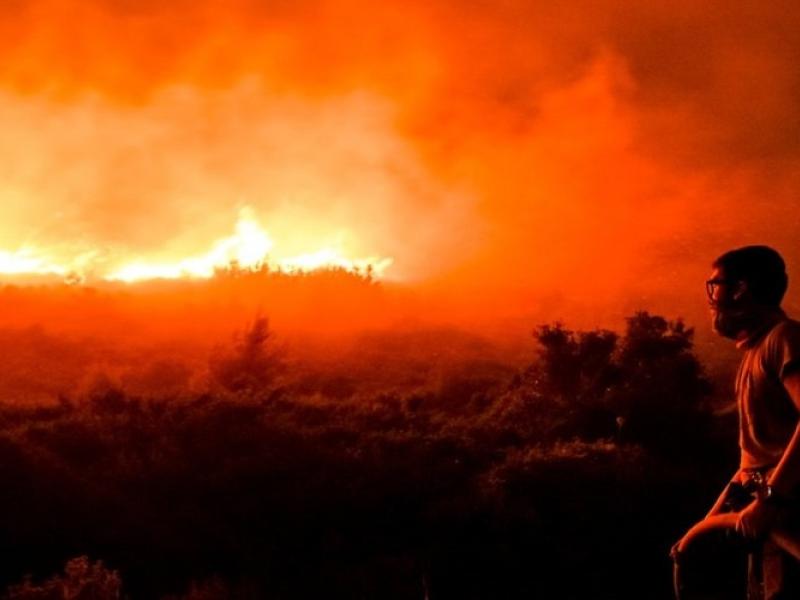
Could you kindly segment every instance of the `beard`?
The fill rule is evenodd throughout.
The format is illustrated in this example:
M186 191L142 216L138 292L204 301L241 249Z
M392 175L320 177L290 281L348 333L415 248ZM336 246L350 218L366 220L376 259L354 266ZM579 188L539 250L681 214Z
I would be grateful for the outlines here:
M731 339L738 339L741 333L748 330L752 320L748 318L746 312L734 309L717 307L712 309L712 328L714 332L721 336Z

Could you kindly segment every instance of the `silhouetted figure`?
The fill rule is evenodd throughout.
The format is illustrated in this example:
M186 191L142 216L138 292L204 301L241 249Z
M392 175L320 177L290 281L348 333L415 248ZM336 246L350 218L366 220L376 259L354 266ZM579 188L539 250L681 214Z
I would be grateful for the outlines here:
M743 354L736 378L735 390L739 416L740 467L706 516L673 549L676 566L676 595L680 598L761 598L768 600L800 597L800 534L800 372L800 322L788 318L780 306L788 284L784 261L776 251L766 246L748 246L725 253L712 264L713 271L706 284L714 332L734 341Z

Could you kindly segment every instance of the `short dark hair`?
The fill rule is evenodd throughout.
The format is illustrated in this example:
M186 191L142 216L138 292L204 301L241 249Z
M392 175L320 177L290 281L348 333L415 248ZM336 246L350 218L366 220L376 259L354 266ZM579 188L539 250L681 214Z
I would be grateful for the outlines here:
M778 252L768 246L758 245L751 245L729 251L720 256L712 263L712 267L721 269L724 273L726 278L747 283L748 289L756 302L770 306L779 307L788 286L788 279L784 260Z

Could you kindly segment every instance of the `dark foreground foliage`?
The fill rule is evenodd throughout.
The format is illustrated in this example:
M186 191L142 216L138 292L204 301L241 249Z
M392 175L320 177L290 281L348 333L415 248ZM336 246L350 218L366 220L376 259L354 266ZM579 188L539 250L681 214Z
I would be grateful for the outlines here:
M257 323L232 351L213 360L209 393L173 400L137 397L113 386L99 387L78 403L65 399L50 408L1 408L0 417L0 551L4 557L2 577L10 599L63 597L41 595L79 575L107 588L79 598L268 599L309 598L429 599L578 598L670 598L668 547L710 501L731 467L720 440L720 426L704 407L711 389L692 351L692 331L643 312L630 318L622 336L607 331L571 332L556 324L536 331L542 355L529 369L513 378L487 378L474 371L442 382L433 391L410 394L307 393L285 376L284 356L273 349L265 323ZM66 575L52 578L71 556L100 558L113 572L87 559L69 564Z

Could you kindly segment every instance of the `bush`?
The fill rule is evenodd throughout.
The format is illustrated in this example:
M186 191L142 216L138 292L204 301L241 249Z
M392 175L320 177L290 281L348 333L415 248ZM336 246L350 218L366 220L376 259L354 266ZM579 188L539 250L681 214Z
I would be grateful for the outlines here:
M99 561L92 563L86 555L68 561L65 567L63 575L57 575L40 584L35 584L28 578L20 584L9 587L6 596L6 600L119 600L121 592L121 582L118 572L108 569Z

